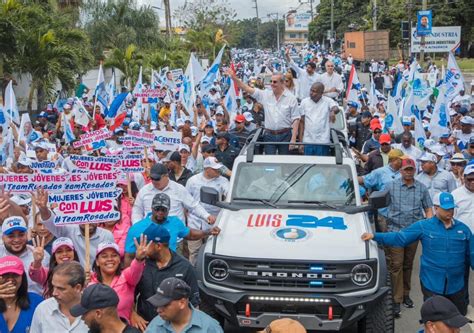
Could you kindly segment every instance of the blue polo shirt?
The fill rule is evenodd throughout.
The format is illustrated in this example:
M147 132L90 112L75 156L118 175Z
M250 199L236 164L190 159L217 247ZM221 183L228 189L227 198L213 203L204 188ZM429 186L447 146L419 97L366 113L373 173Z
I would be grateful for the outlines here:
M420 279L424 287L434 293L441 295L449 295L458 292L464 288L464 274L467 264L466 260L471 260L467 263L474 269L474 239L468 226L454 218L452 226L446 229L442 221L435 217L418 221L407 227L402 229L398 232L375 233L374 240L381 244L396 247L404 247L416 241L420 240L422 244L422 254L420 258Z
M400 179L400 174L398 170L394 170L390 165L386 165L386 166L376 169L364 176L363 175L364 186L369 189L376 191L380 191L385 190L390 183L397 179ZM380 214L386 217L387 216L388 208L386 207L378 210Z
M183 238L189 235L190 230L178 217L174 216L168 216L164 223L159 224L167 229L170 234L170 239L169 248L174 251L176 251L178 240ZM131 226L128 232L125 244L125 253L135 253L136 249L134 241L135 237L139 241L142 234L150 224L154 223L151 218L151 213L149 213L144 219L138 222Z
M28 332L30 328L34 312L36 308L43 300L41 296L35 293L28 292L28 296L30 303L30 307L25 310L21 310L19 316L15 325L11 331L8 330L8 326L3 316L4 315L0 315L0 332L5 333L21 333Z

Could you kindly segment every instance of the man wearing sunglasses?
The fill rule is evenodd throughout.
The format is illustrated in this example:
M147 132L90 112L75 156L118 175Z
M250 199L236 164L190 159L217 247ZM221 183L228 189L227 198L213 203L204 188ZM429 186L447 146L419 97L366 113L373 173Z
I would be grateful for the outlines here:
M151 211L153 198L159 193L166 193L170 198L170 202L169 215L178 217L181 221L185 221L185 209L189 211L212 224L216 222L216 217L210 214L200 205L199 201L194 199L185 187L169 179L167 167L162 164L154 164L150 171L150 176L151 182L139 190L132 211L132 222L135 223L145 218Z

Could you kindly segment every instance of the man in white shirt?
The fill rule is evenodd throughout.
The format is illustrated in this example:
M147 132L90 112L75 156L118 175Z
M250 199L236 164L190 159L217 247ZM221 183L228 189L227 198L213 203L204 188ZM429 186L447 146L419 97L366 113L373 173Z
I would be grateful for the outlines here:
M304 151L305 155L310 155L327 156L329 152L329 146L324 145L330 143L330 122L335 122L335 116L339 111L337 103L332 99L323 95L326 87L321 83L314 83L311 88L310 93L310 97L304 99L301 103L300 108L301 116L300 125L301 125L299 133L300 139L303 143L308 143L323 144L321 145L308 145L304 146Z
M402 134L402 135L400 144L392 144L393 148L400 149L404 154L404 155L409 157L415 161L417 161L423 154L423 152L418 148L412 144L413 142L413 137L411 133L410 132L406 132Z
M200 205L199 201L194 199L186 189L185 187L169 179L168 170L163 164L155 164L150 171L151 182L145 186L138 192L132 211L132 223L136 223L144 218L151 212L152 202L155 195L159 193L165 193L171 198L171 206L169 212L169 216L176 216L183 221L185 221L184 209L207 221L212 225L216 220L215 216L210 214Z
M298 108L298 103L295 96L286 89L284 83L284 76L280 73L272 75L271 82L271 90L262 90L251 87L241 81L232 70L228 69L228 74L234 81L239 88L253 96L258 102L262 104L264 109L265 127L264 142L288 142L295 143L297 138L300 115ZM274 154L278 151L279 154L287 155L290 147L287 145L272 145L267 144L265 147L265 154L270 155Z
M334 70L334 63L331 61L327 61L325 65L326 72L321 75L318 81L322 83L325 88L324 95L333 99L336 99L342 91L343 91L344 87L341 76L336 72Z
M85 272L81 265L77 262L72 261L61 264L55 267L53 274L52 281L53 288L51 297L39 304L34 313L29 333L50 333L57 332L80 333L88 333L89 329L81 318L77 318L71 315L70 311L73 306L80 303L81 297L81 293L85 285Z
M186 184L186 188L196 201L200 201L200 193L201 187L205 186L213 188L218 191L220 198L222 199L227 195L230 183L226 178L222 176L220 171L223 166L215 157L209 157L204 160L203 165L204 171L191 177ZM206 231L212 228L207 222L207 221L194 214L194 212L190 212L188 216L188 227L200 230ZM191 264L195 265L200 248L205 243L205 239L198 240L188 240L189 258ZM220 208L207 204L201 203L206 210L216 217L219 214Z
M300 68L290 57L290 49L286 49L286 58L291 68L297 73L298 85L299 87L297 95L298 99L301 100L309 96L309 92L311 88L312 84L318 81L320 77L320 75L316 73L316 64L313 62L308 62L305 69Z
M472 164L466 167L464 171L464 185L458 188L452 192L455 202L457 206L454 217L469 226L469 228L474 232L474 165Z

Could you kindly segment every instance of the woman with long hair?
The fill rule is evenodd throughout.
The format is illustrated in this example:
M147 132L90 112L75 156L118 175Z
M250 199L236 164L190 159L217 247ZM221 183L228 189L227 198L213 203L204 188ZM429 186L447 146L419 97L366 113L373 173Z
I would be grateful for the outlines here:
M43 302L43 298L39 295L28 291L28 282L23 263L17 256L6 256L0 259L0 332L5 333L21 333L28 332L30 327L34 312L39 303Z
M65 262L74 261L80 262L71 239L66 237L61 237L55 240L52 245L52 253L49 264L49 268L43 266L42 261L44 257L44 248L45 242L44 238L37 237L32 239L33 245L35 248L33 254L34 259L30 266L28 273L32 281L36 282L44 286L43 292L43 296L45 299L51 297L53 288L52 283L52 273L55 267L60 264Z
M296 96L296 88L291 71L289 71L285 73L284 78L284 82L286 89L290 91L292 94Z
M145 267L145 263L146 249L148 244L146 236L141 235L140 242L134 239L135 245L137 249L135 258L129 267L123 269L123 262L120 257L119 248L117 244L110 242L103 242L98 245L97 250L96 258L93 264L90 285L97 283L102 283L111 287L118 294L120 301L117 308L119 316L129 321L134 302L134 295L136 286L140 280Z

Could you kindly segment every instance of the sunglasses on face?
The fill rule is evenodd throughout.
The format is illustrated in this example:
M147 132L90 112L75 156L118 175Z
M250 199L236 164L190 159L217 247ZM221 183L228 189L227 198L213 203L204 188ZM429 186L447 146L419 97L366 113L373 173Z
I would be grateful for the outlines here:
M465 163L461 162L451 162L450 164L453 166L465 166Z
M151 177L149 178L153 181L159 181L163 178L160 176L156 177Z
M373 132L375 134L381 134L382 132L378 130Z
M169 210L165 207L154 207L153 210L157 212L166 212Z

